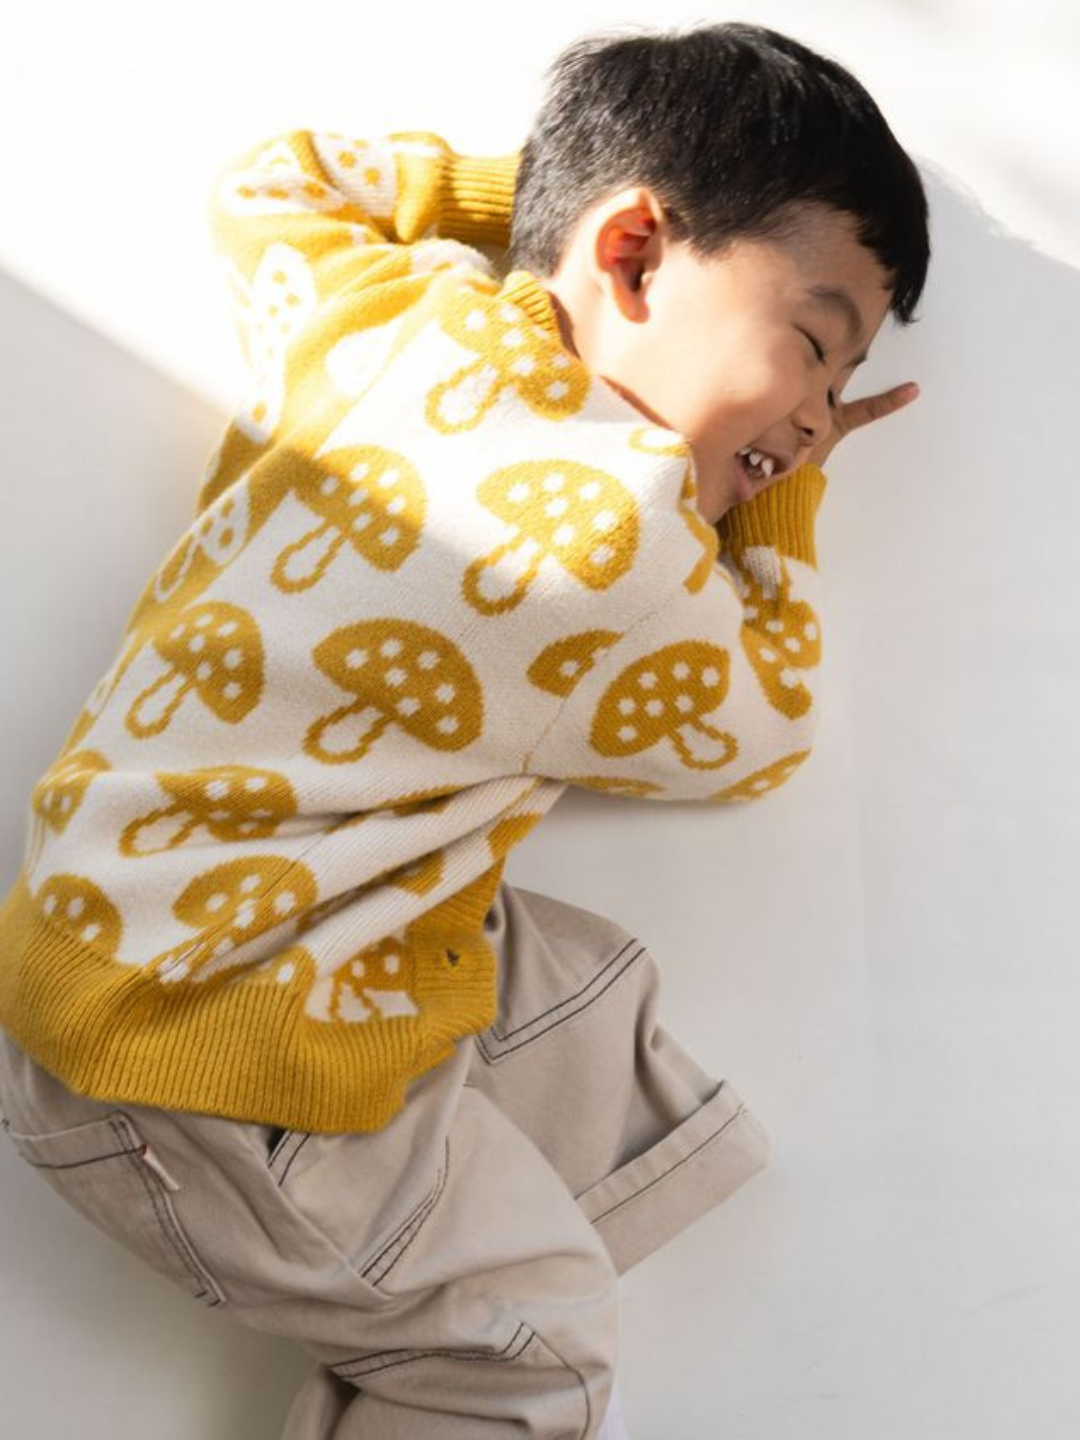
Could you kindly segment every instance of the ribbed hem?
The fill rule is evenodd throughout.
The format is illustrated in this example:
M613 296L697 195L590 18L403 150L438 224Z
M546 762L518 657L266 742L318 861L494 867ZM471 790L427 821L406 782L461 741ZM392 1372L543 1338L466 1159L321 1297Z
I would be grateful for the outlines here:
M453 155L447 158L443 174L443 191L440 208L440 229L443 234L466 242L508 244L514 191L519 155L515 153L506 157L483 159Z
M815 517L825 492L827 482L824 474L816 465L806 464L746 503L735 506L721 517L716 526L722 550L738 551L750 546L773 546L783 554L817 567L814 531Z
M561 342L561 333L552 298L535 276L527 270L514 270L506 277L500 293L506 299L525 311L531 320Z
M456 1040L490 1026L497 1014L496 960L481 928L502 871L501 862L419 922L411 992L420 1014L364 1021L322 1021L304 1013L304 997L315 978L314 967L302 948L292 950L295 971L287 984L248 973L196 983L165 983L132 965L118 963L38 913L22 875L0 908L0 1025L43 1066L74 1091L102 1100L205 1113L299 1130L336 1132L380 1130L403 1106L409 1082L451 1054Z

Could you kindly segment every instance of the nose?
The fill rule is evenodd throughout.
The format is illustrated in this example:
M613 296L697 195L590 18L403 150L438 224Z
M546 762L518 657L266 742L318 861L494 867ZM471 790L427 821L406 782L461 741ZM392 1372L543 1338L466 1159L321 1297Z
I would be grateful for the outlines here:
M802 443L812 447L825 439L832 430L832 414L828 402L827 392L822 392L812 395L808 395L792 417L794 423L799 431Z

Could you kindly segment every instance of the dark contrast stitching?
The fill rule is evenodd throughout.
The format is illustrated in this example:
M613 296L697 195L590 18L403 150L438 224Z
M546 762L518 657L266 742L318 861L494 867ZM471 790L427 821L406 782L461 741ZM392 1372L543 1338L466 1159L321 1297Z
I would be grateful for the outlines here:
M425 1358L442 1357L467 1361L489 1361L497 1363L508 1363L519 1358L536 1337L536 1333L521 1321L517 1330L501 1351L483 1350L451 1350L439 1349L417 1350L398 1349L353 1357L348 1360L334 1363L326 1367L348 1379L353 1377L344 1373L347 1367L361 1367L352 1372L359 1376L378 1373L384 1370ZM524 1341L515 1352L512 1348L525 1331ZM384 1361L380 1364L373 1364L374 1361Z
M208 1279L180 1227L159 1182L152 1182L123 1121L108 1115L106 1119L121 1149L102 1153L81 1161L57 1163L34 1160L24 1156L28 1163L35 1168L61 1170L77 1168L115 1158L128 1157L133 1167L133 1172L142 1184L162 1233L184 1270L196 1287L195 1296L212 1307L222 1304L222 1298L208 1283Z
M577 1440L588 1433L592 1415L592 1405L588 1388L580 1371L523 1322L519 1322L518 1328L502 1351L429 1349L411 1351L402 1349L375 1353L332 1364L328 1368L355 1385L356 1380L402 1365L433 1357L449 1358L453 1360L496 1363L508 1363L518 1360L535 1340L539 1339L549 1354L576 1377L584 1398L586 1417L585 1427ZM516 1351L512 1348L523 1331L526 1336ZM356 1385L357 1389L363 1394L363 1387ZM371 1361L384 1361L376 1365Z
M293 1163L304 1146L311 1137L311 1132L301 1132L298 1140L278 1180L279 1189L283 1184ZM296 1137L297 1132L288 1131L275 1150L267 1164L272 1164L287 1143L290 1137Z
M497 1031L494 1025L474 1036L475 1043L489 1063L528 1045L587 1009L602 997L613 984L643 955L647 953L647 947L631 939L578 992L556 1003L527 1022L504 1034ZM576 1001L591 990L596 990L588 999L568 1013L559 1016L541 1029L514 1045L506 1045L497 1051L485 1044L485 1037L489 1036L500 1042L504 1042L539 1024L543 1020ZM603 977L626 955L626 951L633 945L640 946L614 974L610 975L600 988L596 988Z
M746 1111L746 1105L740 1105L735 1114L730 1117L714 1132L705 1138L692 1150L647 1184L592 1218L591 1223L596 1224L607 1217L626 1204L636 1200L698 1154L703 1148L717 1138ZM628 1165L635 1163L629 1160Z
M363 1278L373 1284L380 1283L408 1250L440 1198L448 1182L450 1165L449 1140L445 1139L445 1166L436 1181L435 1187L387 1243L379 1253L375 1255L361 1273ZM384 1257L388 1257L388 1262L383 1270L374 1276L370 1273ZM399 1247L396 1254L392 1253L395 1247Z

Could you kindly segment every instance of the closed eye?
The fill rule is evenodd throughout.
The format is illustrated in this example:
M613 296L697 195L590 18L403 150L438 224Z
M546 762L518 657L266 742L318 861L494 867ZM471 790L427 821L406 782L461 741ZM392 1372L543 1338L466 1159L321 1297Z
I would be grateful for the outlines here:
M825 352L820 344L811 333L804 330L801 331L809 341L819 362L824 363L825 359Z
M824 349L811 333L804 330L801 331L811 344L819 363L825 363L826 357ZM830 389L827 397L830 408L837 409L837 399L832 389Z

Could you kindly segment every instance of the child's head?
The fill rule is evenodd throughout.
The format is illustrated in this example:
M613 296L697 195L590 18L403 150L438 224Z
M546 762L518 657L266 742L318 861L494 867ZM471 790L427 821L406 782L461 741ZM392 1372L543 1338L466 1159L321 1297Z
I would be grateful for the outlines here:
M671 33L588 37L565 50L552 67L547 94L524 148L515 191L510 262L541 277L557 301L567 339L589 365L643 411L690 440L697 464L700 509L711 519L771 481L750 482L736 453L751 445L779 462L771 482L803 462L831 428L830 407L889 313L909 324L925 283L929 254L926 199L918 173L864 88L840 65L775 32L738 23Z

